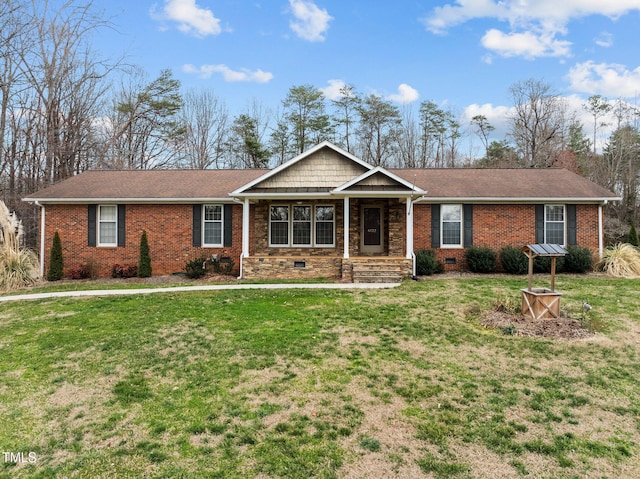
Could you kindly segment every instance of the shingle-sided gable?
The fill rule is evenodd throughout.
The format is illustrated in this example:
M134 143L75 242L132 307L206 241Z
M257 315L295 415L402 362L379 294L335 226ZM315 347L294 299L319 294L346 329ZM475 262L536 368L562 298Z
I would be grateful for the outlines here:
M326 143L317 148L313 149L308 152L273 170L246 187L237 192L242 194L278 192L328 192L371 169L370 165L356 159L330 144Z

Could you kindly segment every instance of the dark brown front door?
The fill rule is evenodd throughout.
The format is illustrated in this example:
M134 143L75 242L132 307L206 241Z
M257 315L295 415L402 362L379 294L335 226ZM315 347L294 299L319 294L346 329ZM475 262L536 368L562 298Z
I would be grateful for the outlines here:
M362 253L378 253L383 251L382 213L382 207L364 206L362 210Z

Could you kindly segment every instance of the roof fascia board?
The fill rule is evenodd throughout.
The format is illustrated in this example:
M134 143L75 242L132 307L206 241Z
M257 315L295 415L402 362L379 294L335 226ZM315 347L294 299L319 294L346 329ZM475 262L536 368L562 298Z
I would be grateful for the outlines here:
M231 196L239 196L245 191L251 188L265 180L277 174L305 158L313 154L323 148L327 147L344 156L369 170L374 168L373 166L367 163L350 153L345 151L328 141L323 141L323 142L302 153L290 160L258 177L245 185L237 189L230 193Z
M551 197L547 198L533 197L509 198L495 197L423 197L416 202L425 203L552 203L605 203L613 201L621 201L620 197L566 197Z
M28 203L51 204L82 204L105 203L149 204L172 204L183 203L185 204L207 202L226 203L234 203L234 199L229 197L221 198L206 197L192 198L103 198L39 198L29 197L21 200Z

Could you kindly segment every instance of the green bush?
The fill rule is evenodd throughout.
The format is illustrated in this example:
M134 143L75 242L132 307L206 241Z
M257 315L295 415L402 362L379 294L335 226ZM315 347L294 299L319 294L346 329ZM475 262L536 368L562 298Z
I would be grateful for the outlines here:
M465 252L465 258L469 271L476 273L491 273L495 272L497 264L497 255L491 248L471 246Z
M439 274L444 272L444 265L436 259L435 250L420 250L415 253L416 259L416 275L420 276L427 275Z
M208 258L205 256L199 258L193 259L186 263L185 268L186 274L188 278L195 279L202 277L206 272L206 263Z
M48 281L57 281L63 278L63 256L62 252L61 239L57 230L54 234L52 245L50 253L50 259L49 266L46 277Z
M506 273L516 275L528 274L528 257L524 254L520 248L513 246L508 246L500 249L500 260L502 268Z
M584 273L591 270L593 265L593 259L591 251L586 248L578 246L568 246L567 249L568 253L564 258L564 271L572 273Z
M228 275L232 274L234 266L234 261L229 257L224 257L220 259L216 258L212 258L211 262L213 267L213 271L218 274Z
M534 258L534 273L551 273L551 257L545 256L538 256ZM556 272L561 272L564 268L564 257L561 256L556 258Z
M150 253L149 246L147 238L146 231L143 231L141 236L140 245L140 253L138 268L137 273L138 277L145 278L151 276L152 272Z

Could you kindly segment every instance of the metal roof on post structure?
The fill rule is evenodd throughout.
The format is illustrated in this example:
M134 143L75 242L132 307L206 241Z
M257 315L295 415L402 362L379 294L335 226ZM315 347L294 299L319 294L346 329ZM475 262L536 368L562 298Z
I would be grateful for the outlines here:
M551 291L555 291L556 258L564 256L568 253L566 249L560 245L556 244L529 244L522 248L523 253L529 258L528 290L532 291L533 261L536 256L551 257Z

